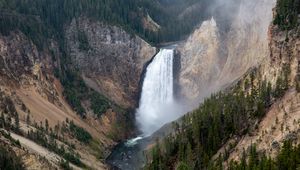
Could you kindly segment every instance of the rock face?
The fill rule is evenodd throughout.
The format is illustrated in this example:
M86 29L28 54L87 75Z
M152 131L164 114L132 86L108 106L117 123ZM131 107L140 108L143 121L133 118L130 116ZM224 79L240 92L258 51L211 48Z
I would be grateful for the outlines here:
M1 76L5 77L12 80L19 81L27 74L33 74L37 75L41 64L39 54L37 50L33 44L29 41L27 39L23 34L19 33L13 33L6 37L0 37L0 53L1 59L0 57Z
M23 134L27 134L29 129L35 129L35 123L38 122L42 123L47 121L49 128L54 129L66 123L67 120L72 120L74 123L88 132L101 148L96 151L89 148L89 146L76 146L76 152L80 154L83 162L93 169L107 169L103 162L99 161L99 157L94 156L95 152L104 158L108 156L112 147L116 145L116 141L124 138L131 133L131 129L126 126L124 122L128 123L129 115L124 115L122 111L117 111L109 108L100 118L88 111L84 120L78 115L74 111L66 101L63 94L64 88L59 81L54 75L54 69L60 66L59 61L60 55L58 43L53 40L47 39L49 43L48 48L40 49L26 35L19 31L13 31L5 36L0 34L0 112L3 112L8 106L13 109L4 112L4 114L17 114L19 118L20 128ZM111 27L103 25L96 27L92 24L84 23L97 30L110 31L107 33L97 32L101 35L95 35L88 32L87 35L91 35L94 39L88 42L88 53L83 53L72 61L75 67L82 69L82 74L88 84L96 89L107 90L107 95L115 95L116 100L121 98L119 102L123 102L125 106L132 106L133 101L138 92L138 87L144 64L156 53L155 49L139 38L128 34L124 31L115 27ZM38 152L32 148L34 142L24 146L21 140L22 146L31 151L21 155L28 157L34 154L38 156L44 157L44 151ZM99 72L92 72L94 69L104 73L95 79L91 79ZM65 134L65 138L61 143L73 141L76 140L69 138ZM43 166L43 161L33 160L38 162L33 165ZM54 161L53 164L59 167L59 161ZM75 65L75 61L80 62L85 65ZM123 95L131 94L132 91L133 95L126 98ZM47 156L46 159L51 162L51 156ZM77 35L77 29L75 33L70 32L70 35ZM99 87L98 80L101 80L102 86ZM96 57L95 62L92 57L100 56L100 59ZM27 169L32 166L26 164ZM101 37L102 33L106 37ZM81 51L86 49L81 47ZM92 77L88 77L89 73ZM49 153L54 154L50 150Z
M253 76L254 82L259 82L259 80L266 80L275 88L278 84L278 78L282 78L284 74L288 73L287 77L284 81L288 83L288 87L281 98L277 99L267 111L264 117L255 126L258 128L253 129L250 134L245 135L235 141L236 145L232 148L229 143L224 145L215 156L216 157L221 153L225 153L224 148L231 150L227 160L240 160L243 152L245 148L249 148L254 142L256 145L257 152L263 152L267 155L274 157L278 155L278 151L282 148L283 144L286 140L290 140L296 145L300 143L300 128L299 124L300 120L300 96L299 92L300 50L300 27L295 27L289 30L281 30L278 25L270 24L269 29L268 39L269 45L269 55L263 59L259 66L255 70L255 75Z
M216 78L216 76L220 74L220 59L218 56L219 45L220 46L218 29L215 20L212 18L211 20L203 22L200 28L195 31L181 47L180 45L178 49L181 56L181 70L179 78L180 84L182 88L182 93L190 98L195 99L199 97L199 91L203 91L205 89L201 89L208 86L210 82Z
M56 62L50 54L46 52L38 51L37 48L23 33L17 31L15 32L11 32L9 36L4 36L0 35L0 66L1 70L0 77L2 81L0 83L0 87L6 87L12 89L21 87L25 88L27 87L34 86L44 98L46 98L52 102L57 102L57 93L52 83L54 79L53 70L54 65L55 66ZM52 42L52 50L54 51L58 49L54 42Z
M268 36L268 28L271 23L273 18L272 9L274 8L276 1L274 0L258 0L250 1L242 0L237 16L234 19L231 27L232 27L228 33L225 41L227 50L227 59L221 74L218 81L219 84L227 84L235 80L244 74L250 68L258 65L265 58L269 57ZM252 12L248 11L251 10Z
M89 19L83 18L76 19L73 20L66 30L66 37L69 56L70 54L73 66L80 70L82 76L87 84L121 106L133 108L136 104L139 90L139 81L144 65L156 54L156 49L152 47L142 39L134 35L130 35L123 30L115 26L109 26L99 22L95 22Z
M231 15L229 28L223 28L222 26L220 18L216 18L217 23L212 19L203 23L189 38L187 41L180 45L177 49L181 55L181 69L179 77L179 82L181 89L181 95L191 101L196 101L208 95L212 92L217 91L229 84L233 82L245 73L250 68L258 65L263 59L269 55L268 40L268 27L272 20L272 9L275 5L275 0L252 0L254 1L241 0L237 7L236 13ZM220 11L225 14L231 11Z

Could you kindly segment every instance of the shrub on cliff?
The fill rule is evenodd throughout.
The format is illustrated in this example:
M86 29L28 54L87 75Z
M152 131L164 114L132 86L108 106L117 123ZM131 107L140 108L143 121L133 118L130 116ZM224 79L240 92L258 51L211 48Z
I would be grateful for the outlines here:
M299 25L298 19L299 19L298 15L300 14L300 0L278 0L277 2L276 15L274 20L274 24L279 26L280 28L281 29L286 30L290 30L294 28Z
M21 170L25 169L22 163L20 158L17 156L13 150L8 149L5 147L1 145L0 146L0 169L7 170Z

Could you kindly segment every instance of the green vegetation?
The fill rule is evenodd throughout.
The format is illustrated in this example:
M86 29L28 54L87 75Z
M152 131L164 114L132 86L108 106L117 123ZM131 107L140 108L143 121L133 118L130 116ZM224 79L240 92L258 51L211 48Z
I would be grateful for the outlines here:
M103 159L103 151L101 147L100 143L93 139L91 135L83 128L78 126L72 121L66 120L67 123L57 124L54 128L50 127L47 118L43 123L42 121L38 123L30 120L29 113L27 116L26 121L28 125L32 125L36 129L34 130L32 129L25 134L19 129L18 118L18 114L13 103L10 98L5 96L4 93L0 92L0 128L3 128L9 131L14 131L14 132L26 137L31 140L53 152L63 157L66 161L61 162L61 166L65 169L69 169L68 166L69 162L81 167L85 168L86 166L81 162L79 154L74 151L75 145L67 141L69 139L65 137L66 135L75 137L79 141L89 145L93 149L94 153L99 159ZM2 136L9 140L13 145L17 147L22 147L19 141L12 138L9 133L5 132L4 130L0 130L0 136ZM3 164L2 165L0 161L0 169L2 169L1 167L8 167L12 164ZM0 154L1 159L7 159L4 157ZM59 140L64 144L60 144ZM16 163L12 161L13 165ZM19 169L17 167L12 169ZM18 159L14 160L18 162ZM9 152L14 152L9 150ZM1 147L0 149L2 154Z
M272 159L273 158L268 157L263 153L259 154L256 150L256 146L252 145L250 148L250 153L246 154L244 150L244 152L241 159L240 158L239 162L235 161L230 161L228 169L233 170L278 170L295 170L300 168L300 145L296 146L292 146L292 142L288 141L286 141L283 146L283 147L276 158ZM214 165L213 169L214 169L218 170L221 165Z
M37 46L39 50L49 50L49 39L57 41L59 46L61 55L60 62L61 65L55 68L54 74L60 79L64 87L64 95L66 99L75 111L83 117L85 117L86 110L82 105L82 101L90 101L92 110L100 117L106 110L115 106L103 96L92 90L85 85L76 68L70 66L71 61L66 51L65 36L65 26L69 24L73 19L82 16L88 17L90 19L121 27L131 34L136 33L150 42L154 43L158 43L178 40L184 37L202 20L207 17L204 11L211 2L210 0L177 0L172 3L165 0L71 0L0 0L0 34L7 36L12 31L21 31ZM90 49L87 35L80 29L78 35L79 49L85 51ZM156 22L160 25L160 29L156 31L144 27L144 22L148 15ZM179 15L187 8L198 2L199 9L189 13L185 13L186 15L180 18Z
M21 147L21 145L19 140L15 140L15 139L11 137L10 133L3 130L0 130L0 135L4 137L9 140L12 144L13 145L17 147Z
M1 33L7 33L12 30L18 29L24 32L38 44L43 44L40 34L49 37L53 35L63 38L64 25L68 23L74 18L81 16L86 16L93 19L121 26L129 32L134 32L145 38L149 41L154 43L178 40L191 31L193 27L206 17L204 13L205 8L211 4L211 1L207 0L184 0L186 1L178 0L173 3L168 3L168 1L160 0L142 0L140 1L132 0L66 0L62 1L58 0L41 0L37 1L33 0L0 0L1 18L5 19L0 21L1 27ZM162 28L157 32L144 27L143 21L147 17L148 13ZM188 7L196 3L200 3L201 8L192 12L183 18L177 17L183 11ZM47 31L45 29L42 25L46 25Z
M79 31L78 34L79 48L80 50L85 51L86 51L90 48L87 36L83 31Z
M65 88L63 93L66 99L75 111L82 116L84 116L85 112L85 109L82 107L81 102L84 96L82 95L86 94L86 92L88 89L83 81L80 77L80 76L75 73L68 71L66 71L66 75L62 78L62 83Z
M96 115L100 117L103 113L105 113L107 109L117 107L116 105L110 103L113 103L108 100L108 99L95 91L87 87L83 80L82 79L78 74L78 73L70 71L67 71L65 77L62 82L65 88L64 93L64 97L65 95L66 99L75 111L83 117L85 116L85 110L82 105L80 101L89 100L91 104L91 108Z
M289 87L288 80L289 72L285 65L282 70L283 74L278 76L280 80L286 80L284 81L278 81L276 88L272 89L271 84L266 81L261 81L256 84L254 81L254 73L251 73L248 80L240 81L238 85L226 93L218 93L213 95L202 103L199 108L183 117L180 123L173 123L173 125L175 132L166 138L152 150L152 159L145 168L152 170L165 169L174 169L176 165L193 169L205 169L211 166L210 159L229 138L235 135L238 136L242 136L246 134L250 131L250 128L255 128L253 123L265 116L267 110L275 100L283 96Z
M163 0L143 0L139 1L133 0L40 0L0 0L0 34L5 36L9 35L11 31L21 31L37 46L39 50L49 50L49 39L57 40L61 54L60 62L62 64L55 69L55 74L61 81L64 87L64 95L66 99L75 111L83 117L85 117L86 110L82 105L82 101L90 101L92 110L100 117L107 109L117 107L104 97L86 86L79 74L77 69L70 66L70 60L65 48L65 26L70 23L72 19L84 16L90 19L121 27L131 34L136 33L150 42L155 43L178 40L183 37L192 30L194 26L205 17L199 14L204 12L197 9L197 17L194 17L194 12L183 18L178 18L179 13L184 11L186 7L190 6L194 3L200 3L204 5L208 5L210 1L206 0L197 1L195 0L177 0L176 3L169 3ZM78 35L79 49L85 51L90 49L87 35L79 29ZM161 29L155 31L144 27L144 21L148 14L160 25Z
M4 146L0 145L0 169L3 170L21 170L25 169L21 161L21 160L15 153L12 149L10 149L6 146Z
M61 165L64 169L68 169L68 165L67 167L68 162L70 162L78 166L83 167L87 167L81 162L80 158L80 155L74 151L75 147L75 145L69 143L64 136L66 135L70 135L75 137L75 138L81 142L86 142L86 143L92 139L91 135L86 131L82 128L75 125L73 121L69 122L68 120L67 123L63 122L62 125L55 125L54 130L50 127L49 129L48 121L49 120L45 119L44 127L42 122L41 121L39 126L36 122L32 123L35 128L35 130L30 129L26 135L27 138L46 148L50 151L55 153L63 157L66 161L61 161ZM59 144L58 140L59 141L60 141L64 143L65 144ZM61 132L61 136L59 135L59 131Z
M275 91L274 92L274 96L275 98L279 98L283 96L286 90L288 90L289 86L289 76L291 72L290 67L290 65L286 64L284 66L283 64L281 75L279 76L278 77L276 81Z
M176 170L190 170L189 166L185 163L183 162L181 162L177 165Z
M28 132L27 137L28 138L40 145L61 156L68 161L72 163L81 167L84 167L84 165L80 160L79 155L72 150L72 148L66 148L62 145L59 145L56 140L56 139L52 137L53 136L48 137L45 132L39 129L39 130L34 131L32 130Z
M94 139L92 139L89 143L89 147L91 148L91 152L97 159L101 160L105 159L105 158L104 154L105 155L104 151L103 144L102 144L98 141Z
M9 35L10 31L14 31L19 30L22 32L33 41L33 42L40 50L43 49L47 42L45 37L50 37L51 30L47 29L45 25L43 25L42 21L37 18L37 17L30 15L23 15L13 12L11 12L7 10L3 10L0 8L0 33L3 35ZM1 7L1 0L0 1L0 5Z
M109 109L110 106L108 100L103 96L98 93L94 92L91 95L91 108L94 112L95 114L99 116L104 113L105 113L106 110Z
M4 93L0 91L0 110L1 114L0 119L0 126L1 128L5 128L7 130L11 130L17 133L21 133L20 132L19 115L18 114L12 100L8 97L4 95Z
M68 161L61 160L60 165L60 167L64 169L65 170L72 170L72 168L70 166Z
M281 30L290 30L294 28L299 25L299 21L298 23L299 18L298 16L300 13L300 1L298 0L277 0L277 2L276 15L274 20L274 24L279 26Z
M78 141L79 139L79 141L84 143L88 143L92 140L92 136L84 129L83 128L76 125L75 125L73 121L71 121L69 125L69 129L71 134L73 134Z

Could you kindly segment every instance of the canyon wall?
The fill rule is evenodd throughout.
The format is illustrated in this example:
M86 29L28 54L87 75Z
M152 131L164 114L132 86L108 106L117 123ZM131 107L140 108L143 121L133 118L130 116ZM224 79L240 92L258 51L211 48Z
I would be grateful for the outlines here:
M103 94L111 100L124 107L129 107L134 108L137 104L139 92L139 85L140 77L142 73L144 65L155 55L156 49L140 38L138 36L129 34L119 27L111 26L85 18L79 18L73 20L66 30L67 49L72 61L72 65L80 71L85 81L85 83L95 90Z
M57 94L54 85L50 82L54 81L53 69L57 63L48 51L39 51L34 43L30 40L22 32L16 31L11 33L7 36L0 35L0 65L1 71L0 76L2 81L0 83L1 88L8 89L5 91L9 91L9 89L16 89L21 87L25 88L31 86L36 88L42 96L53 102L58 101L56 97ZM54 42L50 42L53 54L58 50L58 45Z
M269 55L268 40L268 27L272 20L272 10L275 5L275 0L257 0L251 1L241 0L240 3L235 4L235 11L231 5L230 12L227 8L215 8L219 10L217 15L209 21L202 23L186 41L178 46L177 50L181 57L181 69L179 77L180 90L182 95L189 101L196 101L208 95L212 92L220 90L233 82L243 75L251 68L256 66L265 58ZM228 27L223 24L225 20ZM231 16L226 18L223 16ZM227 14L233 12L229 15Z
M279 151L283 148L283 142L290 141L295 144L300 144L300 109L299 80L300 62L299 64L300 56L300 28L299 26L300 16L298 16L298 25L289 30L281 30L278 25L271 24L269 28L269 56L265 57L258 67L253 72L251 78L256 83L265 80L269 82L274 89L278 89L281 85L281 83L286 83L287 87L281 97L274 101L273 105L268 109L265 116L259 121L255 122L255 127L246 134L242 136L233 136L219 151L214 157L215 160L219 154L227 152L229 153L228 160L240 160L244 150L248 150L255 142L258 153L264 153L271 156L273 158L278 155ZM242 80L245 84L246 79L250 77L248 73ZM227 166L228 161L223 164Z
M91 169L103 169L107 168L102 161L108 156L118 140L122 140L132 134L130 115L125 109L133 108L137 105L140 81L141 76L145 66L156 53L156 49L137 36L128 33L119 27L112 26L85 18L78 18L66 25L65 40L66 46L60 48L57 41L44 37L48 46L40 49L32 42L31 37L18 30L10 32L6 35L0 35L0 98L0 111L7 120L13 116L11 123L16 126L14 115L18 117L20 132L12 132L13 138L20 141L24 152L28 152L20 157L26 161L30 161L34 163L25 167L44 166L59 168L60 160L65 160L64 155L58 155L51 149L41 146L39 142L31 140L27 134L42 131L46 138L50 138L50 133L56 132L55 140L62 146L68 146L72 145L74 153L78 153L80 161ZM86 110L84 117L77 114L67 101L62 83L62 75L66 68L80 74L87 85L117 104L113 104L102 113L98 115L94 114L90 107L90 98L79 102ZM81 132L85 132L91 135L90 143L84 144L66 129L70 128L70 122L74 123L78 128L82 128ZM39 156L45 157L44 161L38 160ZM0 142L6 142L6 138L0 138ZM75 90L80 91L79 84ZM70 163L73 168L79 168ZM37 155L34 157L27 158L31 155ZM62 52L67 52L65 57ZM45 127L49 128L46 133ZM3 129L1 125L1 134Z
M211 20L203 22L200 28L195 30L195 31L188 39L184 44L180 45L177 49L181 58L181 70L179 74L179 82L181 89L181 93L190 99L198 99L200 95L200 91L203 92L207 89L211 82L216 79L216 76L220 74L220 59L218 54L220 43L218 29L215 20L212 18ZM210 89L206 92L211 91Z

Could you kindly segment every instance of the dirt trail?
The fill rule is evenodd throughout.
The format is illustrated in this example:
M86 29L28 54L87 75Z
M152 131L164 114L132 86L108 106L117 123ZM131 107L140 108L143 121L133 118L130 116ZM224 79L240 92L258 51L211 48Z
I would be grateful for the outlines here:
M62 158L56 154L39 145L32 141L14 133L10 132L10 133L12 137L13 138L20 141L21 145L26 148L31 152L35 153L41 156L42 157L46 158L49 162L53 163L54 166L59 165L59 163ZM78 167L73 164L70 163L70 165L73 169L77 170L81 170L82 169Z

